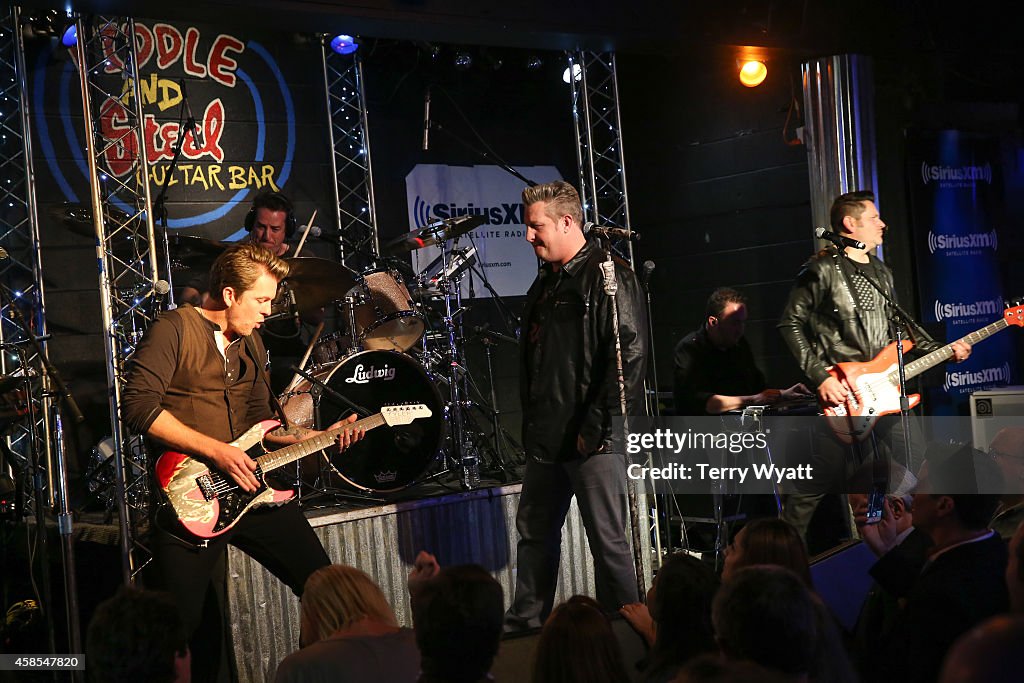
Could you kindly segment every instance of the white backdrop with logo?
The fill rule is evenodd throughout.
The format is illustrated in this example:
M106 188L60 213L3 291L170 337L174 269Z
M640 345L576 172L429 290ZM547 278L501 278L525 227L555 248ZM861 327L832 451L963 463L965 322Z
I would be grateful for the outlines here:
M526 184L497 166L454 166L434 164L419 164L406 177L407 199L411 230L423 227L438 220L467 214L479 214L486 217L486 222L458 241L458 248L475 246L477 250L477 268L483 271L491 285L500 296L524 296L537 273L538 261L525 237L521 192ZM562 178L554 166L516 167L523 176L539 183L551 182ZM411 263L417 273L421 273L439 254L438 247L426 247L411 252ZM468 274L462 280L462 297L490 297L477 274L473 272L471 280Z

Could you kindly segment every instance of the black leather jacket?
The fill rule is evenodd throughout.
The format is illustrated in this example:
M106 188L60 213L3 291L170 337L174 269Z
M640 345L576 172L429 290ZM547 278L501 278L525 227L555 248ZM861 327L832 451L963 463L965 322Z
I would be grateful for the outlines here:
M621 415L612 316L611 298L605 293L601 265L607 255L596 242L588 242L579 252L557 272L545 263L528 293L523 319L524 328L521 346L521 395L524 413L523 441L527 456L542 462L563 462L577 458L577 436L583 436L588 454L615 449L621 453L621 445L612 441L612 416ZM641 287L627 263L615 258L616 297L628 416L646 415L643 391L647 353L647 323ZM545 309L546 319L538 341L531 340L531 325L539 308ZM550 294L541 302L541 294L550 286Z
M864 362L873 359L883 347L870 342L858 318L858 310L841 268L847 269L847 274L852 276L853 266L840 257L833 247L820 252L807 261L798 275L778 325L783 337L807 378L816 387L829 377L826 368L836 363L850 361ZM889 292L893 292L893 276L888 267L872 255L871 262L882 279L881 285ZM940 344L923 342L916 345L917 352L933 351Z

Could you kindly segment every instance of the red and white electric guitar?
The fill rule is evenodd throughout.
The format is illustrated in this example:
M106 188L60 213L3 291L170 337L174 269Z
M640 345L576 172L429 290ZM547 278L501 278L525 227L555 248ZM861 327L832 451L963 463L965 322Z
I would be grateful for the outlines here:
M866 438L880 416L900 412L899 397L900 392L897 362L897 351L895 341L881 351L873 360L866 362L844 362L830 368L829 373L835 378L846 382L860 394L860 401L852 394L845 404L823 409L829 424L837 437L845 443L850 444ZM1024 301L1004 310L1003 318L958 340L973 345L1006 328L1011 325L1024 326ZM949 344L905 365L905 375L908 380L935 366L952 358L955 353ZM908 395L910 407L914 407L920 403L920 394ZM912 342L903 340L904 354L913 347Z
M423 404L383 406L380 413L322 433L303 441L268 453L262 444L264 435L281 425L277 420L266 420L258 423L230 444L246 452L258 463L254 473L260 487L252 494L240 488L233 478L190 457L173 451L163 452L156 462L155 469L158 483L179 520L192 534L205 539L216 537L233 527L246 512L257 506L283 504L295 496L293 490L283 491L271 488L265 482L266 473L331 446L342 431L362 428L367 431L383 425L393 426L406 425L417 419L431 416L431 410Z

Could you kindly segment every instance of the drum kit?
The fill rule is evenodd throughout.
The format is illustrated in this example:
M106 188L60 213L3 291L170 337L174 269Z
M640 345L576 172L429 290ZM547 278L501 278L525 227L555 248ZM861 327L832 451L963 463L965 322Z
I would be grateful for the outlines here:
M323 259L306 257L289 259L290 273L283 284L284 297L301 316L334 304L339 312L339 330L323 336L317 328L292 381L279 398L288 420L305 427L325 427L353 410L362 416L376 413L382 406L399 403L425 403L434 415L395 429L375 431L340 455L325 454L315 463L305 462L295 485L331 494L334 477L365 495L396 493L424 479L455 473L464 489L480 486L481 453L489 453L491 466L504 475L500 428L497 418L489 347L485 347L492 390L489 400L477 393L466 366L461 279L476 263L475 248L456 249L457 240L484 222L484 217L472 216L444 220L401 236L382 247L388 256L378 261L392 266L355 272L341 264ZM437 260L407 279L396 266L396 254L435 245L441 250ZM474 417L473 409L486 417L486 428ZM280 315L291 314L287 305Z
M323 319L324 308L336 310L337 331L322 335L324 324L318 325L292 380L278 398L289 420L302 427L325 427L353 410L362 416L378 412L381 406L402 403L423 403L434 415L399 428L374 431L342 454L326 455L314 462L300 462L293 484L308 491L341 495L354 488L357 496L395 493L426 479L457 473L463 489L480 486L480 456L487 455L492 469L504 480L507 447L514 442L499 425L490 353L495 339L516 340L494 332L484 340L491 395L484 398L469 374L465 356L466 337L463 331L462 279L476 263L476 247L457 249L459 239L486 221L484 216L471 215L442 220L402 235L383 246L375 267L358 273L334 260L306 256L287 258L290 274L282 283L268 323L276 319ZM203 272L228 245L199 237L170 234L158 246L158 258L174 275ZM84 235L93 235L90 206L67 204L55 212L69 230ZM110 463L109 447L102 443L94 450L89 477L94 486L105 489L104 470ZM440 251L437 259L417 274L400 255L434 245ZM128 220L120 214L111 220ZM343 488L333 485L340 478Z

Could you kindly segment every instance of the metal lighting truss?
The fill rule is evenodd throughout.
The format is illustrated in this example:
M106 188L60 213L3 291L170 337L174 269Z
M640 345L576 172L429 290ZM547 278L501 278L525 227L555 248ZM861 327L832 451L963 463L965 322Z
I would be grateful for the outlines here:
M115 493L120 525L123 579L130 584L152 556L139 542L150 498L146 456L138 437L128 433L119 412L127 361L151 321L153 286L158 277L149 182L149 169L144 147L144 116L137 68L135 27L132 18L95 16L79 20L76 59L80 77L85 124L92 213L97 240L97 255L114 452Z
M580 189L585 219L599 225L629 228L630 224L616 70L615 53L578 50L568 54L568 65L572 95L573 117L577 139L577 157L580 180ZM615 252L635 267L631 241L618 240L612 246Z
M6 393L12 402L2 407L19 415L4 431L5 440L24 494L24 515L29 516L39 506L44 510L53 506L52 441L47 437L52 404L43 378L42 363L32 345L24 343L31 336L42 338L46 336L45 302L40 252L25 61L20 8L10 5L0 16L0 250L0 284L9 296L0 300L0 373L10 381L22 381L25 393ZM36 500L33 478L38 473L46 500ZM38 454L37 471L32 471L32 453ZM45 353L45 340L40 343Z
M328 125L331 148L331 165L335 180L335 200L340 262L357 272L363 271L376 259L379 252L368 127L362 63L358 52L347 55L336 54L328 45L326 36L322 42L322 57Z

